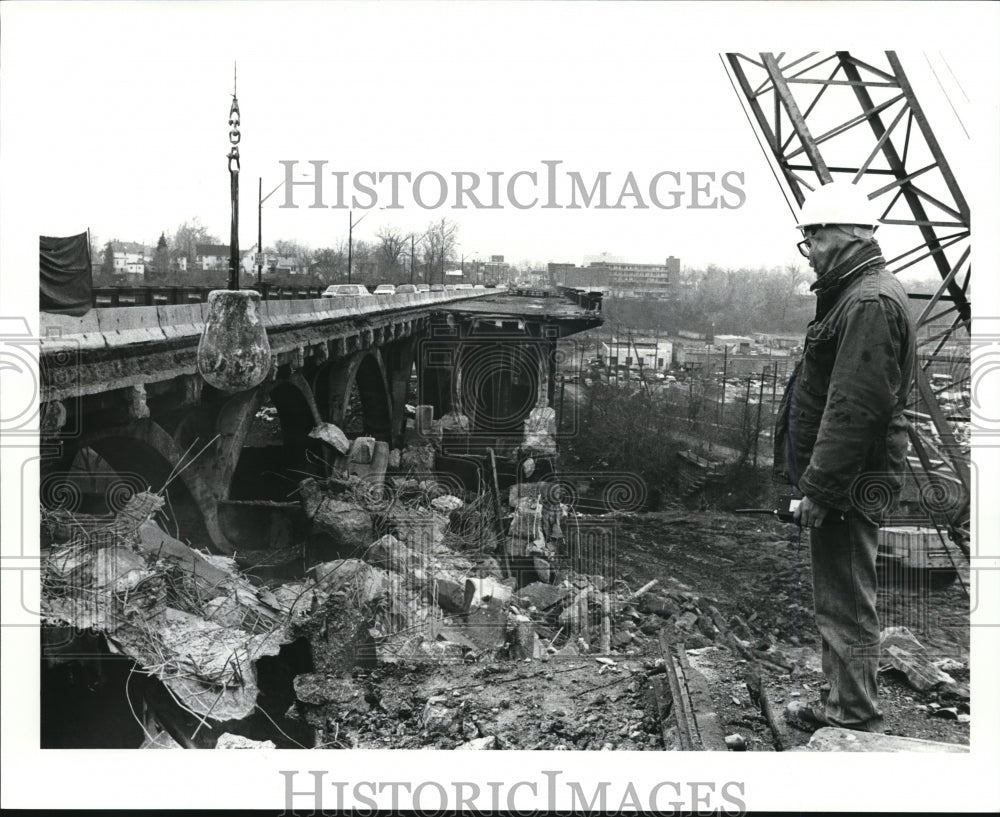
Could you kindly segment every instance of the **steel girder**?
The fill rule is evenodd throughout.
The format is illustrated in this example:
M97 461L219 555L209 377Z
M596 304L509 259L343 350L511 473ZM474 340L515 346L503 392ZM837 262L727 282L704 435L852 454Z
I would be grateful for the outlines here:
M838 178L858 183L880 210L882 225L878 235L892 272L899 274L935 270L941 281L933 295L911 295L920 306L917 321L919 366L908 412L911 426L912 470L918 482L921 509L968 555L969 515L969 407L956 406L955 392L969 394L971 211L895 52L887 52L867 62L846 51L796 55L724 53L723 62L793 214L797 214L808 190ZM951 377L950 384L936 383L942 373Z

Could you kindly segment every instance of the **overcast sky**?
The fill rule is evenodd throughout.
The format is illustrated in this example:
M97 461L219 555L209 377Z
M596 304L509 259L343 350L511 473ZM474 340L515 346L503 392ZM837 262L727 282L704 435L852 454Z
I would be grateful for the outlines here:
M440 173L450 185L445 203L434 208L440 186L427 176L420 187L426 209L417 204L403 178L398 209L377 209L390 203L388 180L376 188L380 198L354 235L370 240L383 224L422 234L431 218L449 217L460 225L458 254L473 258L502 253L508 260L583 262L583 257L604 252L647 263L678 255L684 265L769 266L799 261L792 218L718 56L727 45L705 33L724 14L752 29L763 23L756 6L711 4L708 11L679 4L415 4L199 5L107 4L13 7L17 36L4 36L3 73L3 158L19 157L13 170L27 183L15 205L18 218L29 208L43 234L70 234L90 228L102 243L111 238L148 243L194 216L228 244L227 120L236 61L242 123L241 248L256 243L258 177L266 193L283 180L282 159L312 174L311 160L325 162L324 205L337 204L333 172L345 173L349 192L355 173ZM971 148L928 68L930 58L944 77L953 72L972 101L996 100L996 56L967 47L967 41L917 43L899 50L946 151L959 164ZM313 194L300 188L294 196L299 209L282 209L283 190L263 204L265 246L279 237L321 248L347 238L347 209L308 208ZM606 170L609 205L617 201L631 171L647 208L628 196L621 210L546 208L546 161L560 162L557 204L569 203L567 172L577 172L588 186ZM479 200L489 203L490 172L501 174L499 209L455 209L457 170L480 176ZM659 177L660 201L681 192L677 209L657 209L648 197L649 180L665 170L681 175ZM514 196L522 205L540 196L537 205L518 210L508 196L507 183L518 170L538 173L537 189L527 176L515 181ZM815 13L781 4L785 27L804 19L815 33ZM954 92L951 102L967 120L975 118L962 94ZM709 190L694 198L692 173L714 173L696 179ZM359 195L362 210L372 197Z

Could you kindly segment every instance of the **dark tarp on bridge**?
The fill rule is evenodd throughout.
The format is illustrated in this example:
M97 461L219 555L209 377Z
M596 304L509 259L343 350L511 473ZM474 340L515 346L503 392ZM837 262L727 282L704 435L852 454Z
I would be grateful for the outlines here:
M92 270L88 232L69 237L56 237L40 236L39 242L40 254L40 280L39 307L40 311L81 317L92 308Z

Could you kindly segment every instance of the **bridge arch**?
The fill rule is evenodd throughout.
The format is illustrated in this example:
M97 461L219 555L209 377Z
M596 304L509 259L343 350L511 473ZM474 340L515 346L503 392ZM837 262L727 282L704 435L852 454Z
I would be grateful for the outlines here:
M361 433L381 441L391 442L392 430L392 405L385 363L380 351L375 349L356 353L323 367L317 374L314 382L317 405L323 418L348 432L345 426L352 417L352 396L360 403L362 424Z
M64 463L71 463L78 453L90 449L111 467L119 478L114 496L106 496L109 511L120 510L130 494L147 489L164 494L168 498L167 513L172 516L178 528L192 541L212 540L215 518L213 497L189 470L183 470L184 452L158 423L148 418L123 426L116 426L85 434L67 453ZM67 471L58 475L70 480L73 476Z
M311 473L321 476L325 474L322 443L308 435L320 421L320 414L310 386L300 373L296 372L285 378L267 382L252 390L235 395L221 406L216 424L219 440L216 479L219 499L281 499L292 493L295 486L289 483L279 497L273 484L269 489L272 495L261 496L259 488L269 482L264 476L283 475L285 480L292 479L289 474L298 473L304 478ZM268 407L274 407L274 413L262 412ZM269 428L272 423L277 423L277 429Z

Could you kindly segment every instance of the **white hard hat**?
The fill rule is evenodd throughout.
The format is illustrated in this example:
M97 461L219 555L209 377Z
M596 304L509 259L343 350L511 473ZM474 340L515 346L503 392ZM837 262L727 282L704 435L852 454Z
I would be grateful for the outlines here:
M845 181L836 181L822 186L810 194L803 205L799 221L796 226L800 229L811 226L818 226L826 224L839 225L859 225L875 229L879 223L875 213L875 209L864 192L855 185Z

